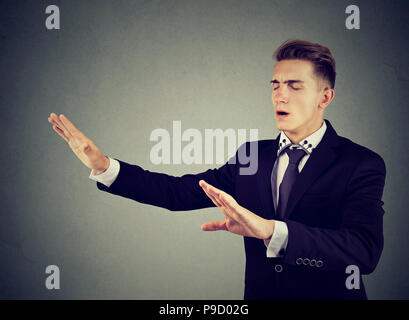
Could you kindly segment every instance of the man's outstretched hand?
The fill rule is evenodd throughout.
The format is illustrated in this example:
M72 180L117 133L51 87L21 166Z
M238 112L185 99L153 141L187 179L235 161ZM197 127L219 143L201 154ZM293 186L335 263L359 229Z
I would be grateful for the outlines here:
M54 113L51 113L48 121L53 125L53 129L67 142L74 153L88 168L95 170L99 173L104 172L109 166L109 158L106 157L93 142L78 129L74 125L68 118L63 115L58 116Z
M225 215L225 220L221 221L213 221L202 224L202 231L211 231L224 230L240 235L262 239L268 239L273 234L274 228L274 220L267 220L257 215L238 204L233 197L223 191L218 189L202 180L200 180L199 183L205 193L221 211Z

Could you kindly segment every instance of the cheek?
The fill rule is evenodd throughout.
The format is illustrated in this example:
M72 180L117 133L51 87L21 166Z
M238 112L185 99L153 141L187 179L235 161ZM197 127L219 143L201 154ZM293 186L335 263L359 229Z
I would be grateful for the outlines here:
M308 101L306 96L299 94L297 95L293 95L290 100L295 112L298 114L305 114L306 110L307 112Z
M301 95L301 94L293 98L295 103L296 101L297 111L303 114L309 114L314 112L315 110L316 102L315 97L314 97L310 95Z

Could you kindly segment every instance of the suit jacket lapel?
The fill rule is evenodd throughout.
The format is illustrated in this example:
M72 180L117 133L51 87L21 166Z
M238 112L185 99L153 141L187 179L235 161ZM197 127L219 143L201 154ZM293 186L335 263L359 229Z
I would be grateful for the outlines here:
M327 125L327 129L321 141L311 154L309 158L294 184L288 201L286 217L290 217L295 207L311 184L326 170L337 157L337 154L334 149L339 141L338 136L329 121L325 120Z
M275 211L273 202L271 180L271 175L276 158L277 154L279 135L275 140L271 140L269 144L263 149L265 150L260 150L259 155L258 163L257 180L259 191L260 200L264 208L264 212L263 217L270 219L275 218Z

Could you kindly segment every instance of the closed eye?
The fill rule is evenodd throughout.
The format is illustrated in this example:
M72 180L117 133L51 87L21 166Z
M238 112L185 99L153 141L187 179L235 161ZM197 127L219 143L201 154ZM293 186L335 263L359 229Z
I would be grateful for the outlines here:
M300 88L296 88L290 85L289 86L290 88L297 91L298 90L302 89ZM273 87L273 91L277 90L279 87Z
M297 80L288 80L283 83L286 84L292 89L297 91L298 90L302 89L302 83L305 81ZM280 87L280 82L276 80L270 80L270 83L274 92L276 90ZM301 88L297 87L294 87L294 85L296 86L300 86L301 84Z

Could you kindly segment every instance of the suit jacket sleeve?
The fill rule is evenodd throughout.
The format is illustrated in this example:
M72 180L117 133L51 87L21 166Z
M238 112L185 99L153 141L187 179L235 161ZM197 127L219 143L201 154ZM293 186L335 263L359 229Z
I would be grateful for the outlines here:
M198 209L215 206L207 196L199 185L199 181L202 179L218 188L227 192L233 196L235 195L236 164L228 162L218 169L210 169L202 173L196 174L188 174L178 177L146 170L137 165L132 165L117 159L120 164L120 170L118 175L114 182L109 187L97 182L98 189L143 203L161 207L173 211L181 211Z
M386 172L385 164L382 158L375 153L369 152L363 157L350 178L347 186L340 229L335 230L318 228L286 219L289 235L285 263L295 265L300 268L313 268L309 266L304 266L300 261L305 258L319 260L323 262L320 270L345 272L347 265L355 265L359 267L361 274L369 274L374 270L380 258L383 247L383 234L382 221L384 212L382 198Z

